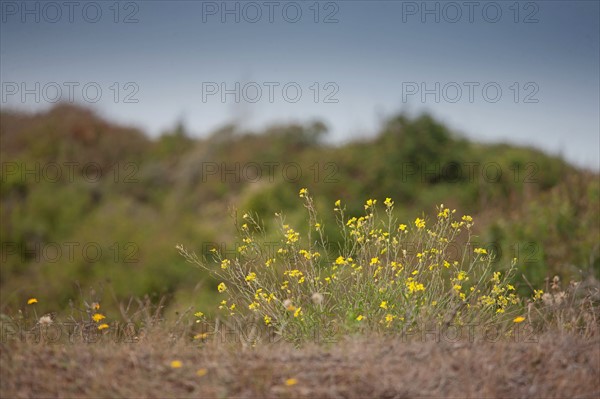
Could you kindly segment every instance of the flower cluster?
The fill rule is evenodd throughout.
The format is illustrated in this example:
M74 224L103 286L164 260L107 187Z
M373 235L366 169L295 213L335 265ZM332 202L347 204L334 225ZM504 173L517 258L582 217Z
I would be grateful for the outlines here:
M324 235L324 225L318 218L312 198L306 188L298 192L308 212L308 224L305 230L285 222L281 215L277 215L281 234L280 244L274 251L238 252L236 256L227 258L215 252L216 268L199 261L197 257L178 246L182 255L212 273L219 281L217 290L224 297L219 308L234 317L246 317L248 312L274 331L300 342L318 331L322 336L329 326L334 326L337 333L355 330L404 330L423 323L466 323L474 320L512 326L521 322L522 304L511 282L516 265L512 264L505 270L492 270L493 255L484 248L470 246L474 221L470 215L455 217L456 210L439 205L433 221L422 215L410 222L399 223L394 214L394 201L388 197L383 202L385 216L379 216L377 199L368 199L364 205L365 214L347 217L342 201L335 201L333 208L342 240L331 246ZM245 213L242 234L245 245L261 246L261 237L250 232L260 230L259 220ZM462 242L463 253L458 255L448 248L457 242Z

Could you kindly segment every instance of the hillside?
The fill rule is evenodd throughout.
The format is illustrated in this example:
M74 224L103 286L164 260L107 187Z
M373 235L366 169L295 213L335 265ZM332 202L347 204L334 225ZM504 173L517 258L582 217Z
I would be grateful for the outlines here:
M270 224L274 213L282 211L290 222L304 218L296 197L300 187L308 187L319 210L329 209L338 198L345 202L349 215L360 215L365 199L393 197L397 216L401 220L423 212L432 212L440 203L476 217L477 241L495 252L498 265L519 257L518 268L533 287L520 283L518 289L523 295L548 284L546 278L558 275L564 280L600 277L599 216L600 187L598 174L574 168L561 159L536 150L505 144L481 144L462 138L428 115L413 117L401 114L389 120L375 137L338 146L323 144L327 128L321 123L275 126L260 132L247 132L236 126L226 126L205 138L194 138L180 125L152 140L139 130L116 125L80 107L61 105L41 114L24 114L2 111L0 123L1 156L2 160L1 203L2 260L0 282L2 312L15 312L28 297L42 298L40 311L59 311L68 307L69 301L93 290L93 296L105 298L113 307L129 298L147 295L155 302L164 297L170 306L215 304L216 282L186 263L175 248L176 242L205 255L215 246L229 250L235 247L232 211L253 212ZM324 219L324 227L332 241L339 240L332 217Z

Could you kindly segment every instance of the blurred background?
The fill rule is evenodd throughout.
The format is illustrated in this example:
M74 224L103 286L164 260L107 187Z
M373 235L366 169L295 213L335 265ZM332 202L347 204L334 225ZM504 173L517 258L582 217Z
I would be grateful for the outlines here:
M395 199L398 218L408 221L421 214L430 215L441 202L475 218L478 241L496 252L498 266L518 256L520 271L534 287L544 287L546 278L557 274L566 279L600 275L600 98L600 5L589 1L442 2L368 1L190 1L0 2L1 158L1 223L0 296L2 309L17 309L27 297L37 297L43 310L58 311L84 291L114 304L134 297L164 298L171 307L215 304L216 283L184 261L175 248L178 242L204 256L213 247L235 252L235 210L255 212L269 224L275 212L282 211L300 228L305 214L296 194L306 186L314 197L332 241L338 240L331 209L338 198L347 204L349 214L360 215L366 198ZM523 293L532 288L521 284Z

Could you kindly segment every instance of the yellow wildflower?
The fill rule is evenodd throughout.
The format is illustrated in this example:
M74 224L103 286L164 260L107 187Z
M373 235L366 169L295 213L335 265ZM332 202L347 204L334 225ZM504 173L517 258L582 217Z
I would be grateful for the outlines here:
M499 283L500 282L500 278L501 274L500 272L494 272L491 281L495 283Z
M208 370L205 368L201 368L197 370L196 373L197 376L201 377L207 374Z
M95 313L92 317L92 318L95 322L99 322L100 320L105 319L105 316L99 313Z
M386 327L390 328L391 324L396 317L396 316L391 314L387 314L385 317Z
M374 206L377 202L377 200L369 199L365 202L367 203L364 205L365 210L366 210Z
M30 298L27 302L28 305L34 304L39 302L38 301L36 298Z
M297 384L298 382L299 381L295 378L289 378L285 381L285 385L288 386L292 386Z
M299 240L300 234L291 228L287 230L286 233L287 244L289 244L297 242Z
M406 286L411 294L420 291L424 291L425 289L424 285L421 283L416 282L412 277L409 277L406 282Z
M296 269L292 270L286 271L285 270L284 275L289 275L290 277L294 277L298 278L298 283L301 284L305 281L305 278L302 272Z
M172 362L171 360L170 366L173 368L181 368L182 366L182 362L179 360L173 360Z
M425 226L426 225L424 220L420 218L416 218L414 223L417 228L420 229L424 228Z

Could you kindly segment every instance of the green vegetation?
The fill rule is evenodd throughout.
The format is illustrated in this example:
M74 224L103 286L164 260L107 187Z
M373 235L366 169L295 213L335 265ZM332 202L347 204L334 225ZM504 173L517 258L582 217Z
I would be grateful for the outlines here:
M501 144L486 145L462 139L428 115L412 117L402 114L390 120L375 138L336 146L325 144L326 127L320 123L271 127L262 132L242 132L235 126L226 126L205 138L192 138L181 125L153 140L136 129L113 125L84 109L62 104L43 114L29 115L3 111L0 120L0 154L2 159L0 296L3 313L14 313L30 297L40 298L39 313L68 309L69 301L81 295L78 287L95 287L97 298L116 310L119 302L146 295L154 304L166 296L166 305L180 308L184 305L207 309L219 304L218 281L207 272L192 268L174 247L177 242L197 253L201 261L211 262L211 248L217 247L226 257L235 252L240 243L236 241L237 208L265 222L263 240L277 242L280 238L273 215L280 211L304 238L309 231L304 209L297 201L297 192L305 186L316 200L311 206L322 215L322 232L332 249L344 248L346 238L329 209L340 198L347 218L364 216L364 200L390 198L396 203L390 217L404 222L418 217L432 221L437 219L436 205L441 204L478 220L471 230L471 244L496 255L490 262L491 271L501 270L516 257L513 286L520 295L531 297L535 288L549 292L550 279L558 275L563 282L600 276L599 220L600 186L597 173L576 169L560 159L533 149Z

